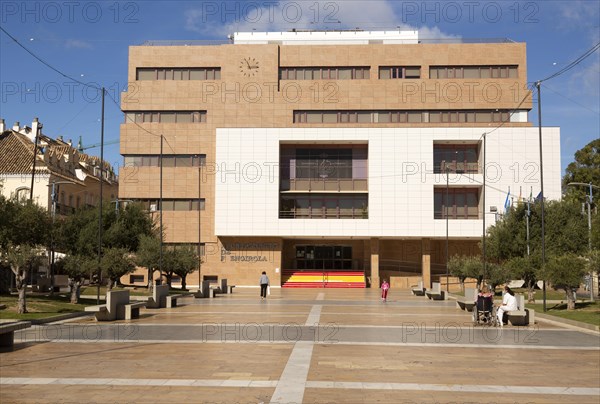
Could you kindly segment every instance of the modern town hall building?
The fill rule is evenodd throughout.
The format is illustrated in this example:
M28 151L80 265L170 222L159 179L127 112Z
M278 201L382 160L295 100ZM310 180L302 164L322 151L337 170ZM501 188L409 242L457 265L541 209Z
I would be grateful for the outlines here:
M202 254L201 272L188 275L187 284L193 287L200 281L227 278L230 284L256 286L260 273L266 270L273 286L292 287L378 287L381 277L391 278L392 286L406 287L422 277L426 285L446 274L446 242L450 254L478 254L484 225L492 225L508 204L541 192L538 128L528 120L533 100L527 86L526 45L508 40L476 42L420 40L416 31L309 31L235 33L226 44L152 42L130 48L127 92L123 94L122 107L126 118L121 127L121 150L125 165L120 174L119 198L143 202L158 222L162 213L165 247L192 243ZM560 155L559 128L543 128L544 195L552 200L560 197ZM144 270L127 277L131 283L145 283ZM484 138L485 143L486 191L484 196Z

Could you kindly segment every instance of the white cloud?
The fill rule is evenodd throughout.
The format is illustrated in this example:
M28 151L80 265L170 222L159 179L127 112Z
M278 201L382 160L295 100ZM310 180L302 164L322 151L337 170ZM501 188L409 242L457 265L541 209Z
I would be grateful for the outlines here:
M577 67L574 68L575 72L574 72L570 82L575 94L584 95L592 95L597 101L600 96L600 58L596 57L597 59L576 71ZM597 108L597 105L593 107Z
M287 31L292 29L323 30L343 29L386 30L399 28L403 30L419 30L419 36L423 38L436 39L454 39L460 37L442 32L438 27L423 27L419 28L399 23L401 18L393 7L393 2L389 0L359 1L349 0L339 0L335 2L302 2L294 1L288 2L270 3L247 2L224 2L220 3L204 2L201 8L189 9L184 14L186 30L204 35L220 36L224 39L229 34L234 32L269 31Z
M559 11L560 18L558 26L564 31L582 30L587 31L587 36L591 43L597 43L600 39L599 21L600 19L600 4L597 0L585 1L578 0L578 1L559 2Z
M92 49L92 45L90 43L83 40L73 39L67 39L64 46L68 49Z

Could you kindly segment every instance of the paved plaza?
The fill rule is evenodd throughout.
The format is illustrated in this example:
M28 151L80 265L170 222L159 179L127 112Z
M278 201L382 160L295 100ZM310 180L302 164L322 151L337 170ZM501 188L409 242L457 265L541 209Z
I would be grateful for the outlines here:
M145 309L137 320L99 323L88 317L30 328L16 333L14 350L0 353L0 403L72 402L77 403L137 402L158 403L403 403L600 403L600 335L596 333L538 319L536 326L495 328L473 327L470 314L456 309L454 301L430 301L424 297L413 296L407 291L391 290L388 303L381 303L378 290L365 289L349 290L330 289L274 290L267 300L261 302L258 289L236 289L233 295L220 295L214 299L183 299L183 305L172 309Z

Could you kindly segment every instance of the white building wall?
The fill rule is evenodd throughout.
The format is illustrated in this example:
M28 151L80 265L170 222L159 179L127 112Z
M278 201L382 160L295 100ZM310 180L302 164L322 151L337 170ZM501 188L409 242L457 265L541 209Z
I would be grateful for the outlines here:
M418 31L408 31L392 30L390 31L299 31L277 32L235 32L232 37L234 44L258 44L279 43L283 45L345 45L360 44L365 45L374 42L388 44L418 44Z
M215 175L215 231L218 236L347 237L446 237L446 220L434 220L434 185L446 186L446 176L433 173L433 141L479 140L488 128L229 128L217 129L216 166L206 168L205 174ZM279 158L280 142L348 142L368 143L369 173L369 219L279 219ZM528 197L531 189L534 197L540 192L538 128L499 128L487 136L487 188L485 212L490 212L490 206L496 206L502 214L509 187L516 203L521 188L523 197ZM544 176L545 196L549 199L559 199L561 194L560 147L559 128L544 128ZM483 220L449 220L449 237L479 238L482 232ZM449 185L477 185L483 182L483 174L456 175L450 174ZM486 225L494 223L494 215L486 214Z
M3 175L0 180L1 190L2 195L8 198L12 198L19 189L27 188L27 197L28 199L31 186L31 174L13 174L11 175ZM34 181L34 186L33 201L37 204L45 209L48 207L49 199L49 177L46 173L45 175L36 175Z

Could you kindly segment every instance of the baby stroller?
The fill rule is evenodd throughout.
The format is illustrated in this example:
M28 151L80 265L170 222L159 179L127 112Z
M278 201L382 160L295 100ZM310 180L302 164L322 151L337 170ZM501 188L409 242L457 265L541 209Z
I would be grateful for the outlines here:
M495 310L493 303L493 299L491 296L489 297L478 296L477 303L473 308L473 321L474 325L481 325L496 326L497 320Z

